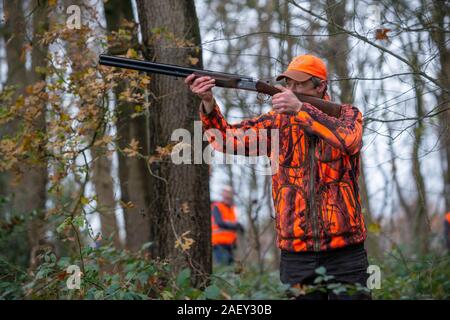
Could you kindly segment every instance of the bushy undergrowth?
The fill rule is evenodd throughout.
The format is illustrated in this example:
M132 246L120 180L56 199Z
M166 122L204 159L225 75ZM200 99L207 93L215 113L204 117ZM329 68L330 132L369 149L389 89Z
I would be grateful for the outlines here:
M370 262L379 265L382 272L381 288L377 290L373 290L373 297L376 299L450 299L450 254L429 254L425 256L419 256L412 258L407 258L402 255L400 251L395 250L385 255L384 259L379 261L375 260Z
M0 260L0 299L287 299L299 293L298 289L291 289L280 282L278 271L261 272L256 268L247 265L242 268L228 267L216 267L206 288L200 290L191 286L190 269L184 269L179 272L174 272L169 261L151 260L148 255L146 246L136 253L115 249L111 244L96 248L86 247L81 250L82 261L79 257L57 257L50 249L40 255L40 263L35 270L26 270L8 261L2 256ZM377 264L381 270L381 288L372 290L373 299L449 299L450 281L449 255L431 255L410 260L401 257L398 252L391 252L379 261L371 261L372 264ZM317 269L316 287L311 289L321 290L326 288L340 292L349 288L327 282L331 279L324 269ZM73 275L66 272L69 265L80 266L81 276L80 289L68 289L67 283L73 284Z

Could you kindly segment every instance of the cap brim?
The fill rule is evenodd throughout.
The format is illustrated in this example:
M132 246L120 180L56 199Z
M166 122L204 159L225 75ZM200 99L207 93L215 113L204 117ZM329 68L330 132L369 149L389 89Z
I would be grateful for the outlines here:
M313 76L309 74L301 71L289 70L287 70L276 78L277 81L279 81L285 78L289 78L296 81L301 82L303 82L308 80Z

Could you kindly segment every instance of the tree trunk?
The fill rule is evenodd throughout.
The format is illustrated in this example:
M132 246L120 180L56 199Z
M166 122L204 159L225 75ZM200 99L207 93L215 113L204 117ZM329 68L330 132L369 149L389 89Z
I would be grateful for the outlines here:
M6 61L8 68L7 77L5 86L15 86L17 89L14 94L13 99L17 98L24 91L26 75L25 61L21 61L21 55L22 49L25 45L25 34L16 30L25 30L25 24L22 6L21 2L15 3L8 1L3 1L3 14L5 18L5 24L1 31L4 38L6 57ZM11 200L12 192L10 185L14 175L10 172L2 172L0 179L1 181L0 196L10 200L2 208L4 218L10 217L13 212L13 204ZM0 126L0 137L11 136L16 131L17 121L11 121Z
M431 32L431 38L435 44L439 53L440 71L439 69L438 80L440 85L448 90L450 87L450 51L448 44L447 33L444 32L445 28L445 20L450 11L450 5L446 2L434 0L433 3L433 22L440 27L440 30L435 30ZM445 210L443 213L450 211L450 136L449 132L450 122L450 111L448 110L439 114L438 117L442 133L438 133L441 138L442 153L444 160L444 175L443 173L444 187ZM438 104L440 105L438 110L448 109L450 106L450 94L441 89L437 94Z
M349 78L348 64L349 54L349 36L346 34L337 34L329 37L326 42L324 51L328 64L328 74L330 77L333 73L339 79L345 79ZM347 18L346 5L347 1L327 0L326 5L327 19L339 25L345 25ZM352 103L354 98L353 93L353 86L352 81L347 80L339 81L340 96L339 94L340 103ZM336 34L339 30L331 24L327 24L328 34Z
M114 185L111 174L112 163L110 158L106 156L103 152L95 147L91 149L92 155L95 160L93 170L93 180L97 195L98 211L100 212L101 228L103 237L109 237L113 234L113 242L116 246L120 246L119 231L115 214L116 208L116 201L114 195ZM108 32L118 31L122 19L126 19L132 22L133 18L131 2L127 1L112 0L105 3L104 6ZM121 52L115 52L112 54L121 54L126 53L127 47L123 47ZM119 157L119 165L124 165L120 163L124 157ZM124 121L125 126L128 122Z
M24 66L26 57L24 50L27 43L25 39L26 21L24 15L24 9L21 2L14 2L4 1L4 9L7 21L5 37L8 68L8 74L7 85L17 86L16 97L23 93L26 85L31 85L36 82L45 80L46 77L35 72L36 67L41 67L45 66L46 47L39 47L36 36L47 29L46 6L35 1L30 2L30 7L35 9L32 16L33 40L37 40L32 44L31 59L31 70L27 71ZM45 238L45 225L43 220L45 215L47 172L47 165L45 160L33 166L23 160L13 168L14 174L10 171L6 176L5 185L10 192L11 202L10 215L27 215L27 232L30 268L34 268L36 264L36 257L41 246L47 242ZM34 121L32 130L41 132L45 134L45 109L38 116ZM6 125L6 134L17 134L20 126L20 120L15 120ZM39 152L36 148L29 152Z
M135 157L131 157L119 152L119 176L121 192L121 201L124 214L126 237L126 248L133 251L139 250L143 244L151 240L151 232L150 213L149 209L152 196L149 182L151 177L146 167L145 160L139 159ZM132 139L138 141L140 147L143 147L139 151L144 154L148 154L148 126L146 116L131 117L134 111L133 104L120 101L117 98L121 92L125 90L125 84L119 84L115 91L116 100L117 126L117 138L116 142L118 146L122 150L127 147ZM121 20L134 21L131 4L129 1L114 0L105 3L105 11L108 32L118 31L121 26ZM131 43L124 44L124 46L114 46L109 48L110 54L125 54L129 48L133 48L137 50L137 34L134 34Z
M189 266L193 274L192 283L197 286L204 285L204 276L211 272L211 234L208 166L204 164L200 165L173 165L170 161L164 162L153 162L150 166L152 176L148 181L152 197L150 202L151 236L156 244L151 248L153 255L172 259L172 265L177 269ZM200 42L200 35L197 17L193 0L186 1L166 0L145 1L139 0L137 3L144 45L144 53L147 59L153 59L158 62L182 65L189 65L191 61L197 62L194 67L202 67L201 51L188 44L184 44L182 48L177 47L166 37L157 38L158 28L162 28L178 39L188 40L197 46ZM149 123L149 154L155 154L157 146L165 146L169 143L172 132L178 128L186 128L193 134L193 120L198 119L199 99L189 92L182 80L166 76L153 75L150 85L150 90L156 99L151 100ZM189 249L183 250L175 242L189 243L189 238L195 241Z
M97 210L100 215L102 240L105 240L112 236L112 241L116 247L120 247L119 231L116 219L115 210L116 212L116 201L114 195L114 185L111 173L111 167L112 165L111 160L104 150L102 150L98 147L92 147L91 152L93 160L92 175L93 184L94 184L97 197Z
M412 172L417 191L417 195L415 208L415 212L406 213L412 215L411 220L413 229L411 230L415 236L415 246L421 254L427 254L429 246L428 244L429 240L430 226L428 215L427 197L424 178L421 172L420 155L420 151L423 139L425 129L423 120L419 120L418 120L414 130L414 141L412 153ZM416 101L416 116L420 119L425 115L423 93L424 84L420 76L414 74L413 78ZM411 61L413 65L419 66L419 61L418 56L421 51L421 40L419 35L418 44L418 48L417 53L413 51L412 45L410 46L412 58Z

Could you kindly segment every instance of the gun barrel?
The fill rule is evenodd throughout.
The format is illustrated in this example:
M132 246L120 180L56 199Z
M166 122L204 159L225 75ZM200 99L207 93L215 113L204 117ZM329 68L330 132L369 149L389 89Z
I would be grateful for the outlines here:
M182 77L186 77L194 71L188 69L190 68L176 67L169 65L154 63L146 61L114 56L104 55L100 55L99 60L99 64L103 65L136 70L145 72L162 74L172 76Z
M157 63L141 60L127 58L102 54L99 57L99 64L104 65L136 70L147 72L179 77L186 77L193 73L215 77L221 79L229 79L252 80L252 78L221 72L216 72L207 70L192 68L178 66L169 64Z

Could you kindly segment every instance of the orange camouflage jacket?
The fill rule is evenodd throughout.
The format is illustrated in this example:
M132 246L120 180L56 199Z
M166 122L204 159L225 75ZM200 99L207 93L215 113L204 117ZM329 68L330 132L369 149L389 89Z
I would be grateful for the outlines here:
M237 150L244 150L244 155L251 156L272 154L271 136L259 134L262 129L279 129L278 170L272 175L272 193L276 215L277 242L280 249L290 251L322 251L363 242L366 237L366 232L357 182L359 174L360 151L362 146L362 114L356 107L343 103L339 119L331 117L309 104L304 103L301 111L294 115L277 114L272 112L232 125L227 122L216 103L214 110L209 114L200 113L204 130L211 129L222 134L224 143L231 143L225 140L227 130L231 130L234 137L231 150L235 155ZM252 143L251 139L258 139L259 144L263 138L267 146L265 154L259 150L256 154L247 147ZM213 135L207 135L212 146L219 151L224 150L224 144L219 145ZM255 132L255 136L243 134L248 130Z

